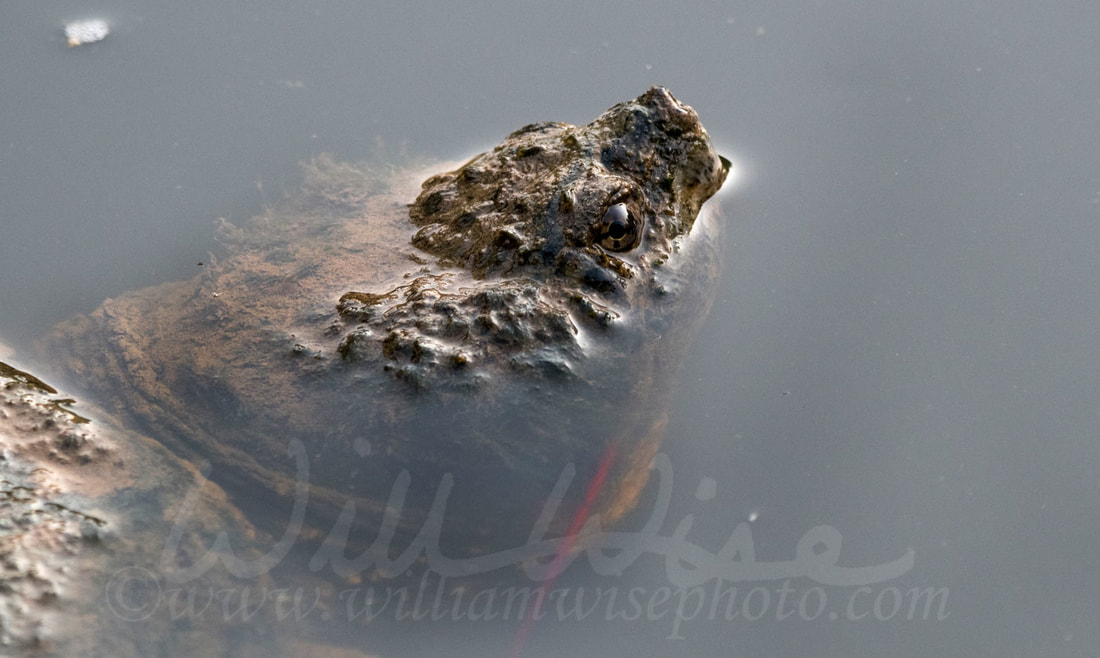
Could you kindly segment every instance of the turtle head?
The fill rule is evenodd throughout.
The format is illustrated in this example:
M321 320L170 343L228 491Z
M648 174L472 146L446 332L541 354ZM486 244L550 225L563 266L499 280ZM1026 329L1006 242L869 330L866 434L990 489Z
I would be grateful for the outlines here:
M616 349L630 349L672 326L695 326L681 320L705 316L717 263L708 250L683 248L704 202L721 187L730 165L715 150L694 109L677 101L664 87L653 87L637 98L614 106L589 124L534 123L513 132L501 144L451 171L428 178L408 212L416 230L411 244L438 259L442 273L412 277L390 304L374 304L361 293L349 293L340 302L344 318L373 323L375 328L356 327L341 346L341 354L350 359L372 349L370 336L384 337L383 352L417 381L427 381L439 363L458 363L470 375L487 375L492 366L533 366L536 372L575 373L580 362L600 363L590 357L614 341L584 339L586 330L607 338L609 328L618 327Z
M414 245L440 258L444 263L468 269L476 278L525 276L542 279L562 276L602 293L612 293L654 260L667 261L673 240L690 232L702 204L720 188L730 165L715 150L694 109L678 101L663 87L653 87L637 98L614 106L588 125L576 126L560 123L535 123L514 132L493 150L477 156L457 170L428 179L409 214L420 228L413 240Z

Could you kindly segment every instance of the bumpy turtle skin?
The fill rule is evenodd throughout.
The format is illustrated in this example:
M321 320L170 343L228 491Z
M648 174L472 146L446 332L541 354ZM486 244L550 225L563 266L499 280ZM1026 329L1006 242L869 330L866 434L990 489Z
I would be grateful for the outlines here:
M243 623L218 614L182 615L167 602L172 587L187 587L198 592L239 589L240 583L218 567L185 581L173 581L173 576L208 553L216 535L225 531L244 559L257 558L255 531L219 488L158 443L113 425L97 410L66 395L29 372L0 361L0 651L3 655L136 657L153 655L280 656L270 635L274 620L260 616ZM179 506L190 494L194 503L184 519ZM253 580L254 588L268 584L266 574ZM174 530L178 535L167 556L165 552Z

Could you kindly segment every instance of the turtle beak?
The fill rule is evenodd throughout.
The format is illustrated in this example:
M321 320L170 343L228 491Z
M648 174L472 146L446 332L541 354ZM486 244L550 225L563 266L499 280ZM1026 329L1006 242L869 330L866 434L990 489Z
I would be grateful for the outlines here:
M732 166L732 162L723 156L719 155L723 170L723 179L728 174Z

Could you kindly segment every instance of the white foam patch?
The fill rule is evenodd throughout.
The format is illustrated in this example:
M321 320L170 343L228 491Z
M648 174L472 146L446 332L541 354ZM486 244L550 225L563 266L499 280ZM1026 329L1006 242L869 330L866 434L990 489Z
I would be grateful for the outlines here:
M90 20L76 21L65 24L64 31L69 46L72 47L95 42L102 40L109 34L110 30L108 23L104 20L100 19L88 19Z

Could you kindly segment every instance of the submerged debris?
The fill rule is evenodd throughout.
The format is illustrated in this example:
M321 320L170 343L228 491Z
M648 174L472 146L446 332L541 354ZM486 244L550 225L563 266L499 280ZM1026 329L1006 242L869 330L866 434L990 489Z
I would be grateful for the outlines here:
M92 19L90 20L78 21L65 24L64 30L68 45L72 47L95 42L102 40L109 34L109 27L106 21L99 19Z

